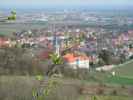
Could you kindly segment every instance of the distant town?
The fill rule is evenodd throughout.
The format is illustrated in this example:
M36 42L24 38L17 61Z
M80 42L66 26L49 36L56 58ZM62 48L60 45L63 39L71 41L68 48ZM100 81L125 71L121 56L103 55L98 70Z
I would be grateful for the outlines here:
M0 47L13 47L26 48L30 50L33 57L38 57L41 59L46 60L44 59L49 59L49 54L53 52L56 53L64 59L66 63L71 64L76 64L77 60L82 63L83 63L84 60L88 65L84 65L80 67L98 67L106 65L110 65L119 64L133 58L133 19L132 17L133 15L128 12L109 12L111 13L105 12L83 12L63 11L60 11L56 12L52 12L24 13L17 15L17 17L15 21L6 21L3 20L5 16L4 13L1 13L1 18L2 22L0 24L1 27L3 22L3 28L0 28L2 35L1 33L0 42ZM6 33L4 29L6 26L10 28L8 29L15 28L11 30L17 30L15 31L10 31ZM39 26L34 26L34 24L36 24ZM79 56L76 58L75 55ZM102 56L107 56L107 58ZM21 24L20 28L19 24ZM108 60L106 61L103 60Z
M133 100L133 0L1 0L0 3L0 100Z

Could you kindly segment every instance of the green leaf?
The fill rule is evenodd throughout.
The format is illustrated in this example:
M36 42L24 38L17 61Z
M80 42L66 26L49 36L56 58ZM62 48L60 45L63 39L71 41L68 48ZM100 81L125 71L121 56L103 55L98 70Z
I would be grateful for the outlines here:
M40 81L43 80L43 76L42 75L38 75L37 74L36 79Z

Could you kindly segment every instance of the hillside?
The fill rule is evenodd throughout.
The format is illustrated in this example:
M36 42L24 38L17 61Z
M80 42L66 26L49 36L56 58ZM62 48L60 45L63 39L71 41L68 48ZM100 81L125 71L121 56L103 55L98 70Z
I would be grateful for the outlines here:
M115 71L117 76L127 78L133 78L133 60L131 61L130 61L124 64L118 66L117 68L113 69L113 71Z

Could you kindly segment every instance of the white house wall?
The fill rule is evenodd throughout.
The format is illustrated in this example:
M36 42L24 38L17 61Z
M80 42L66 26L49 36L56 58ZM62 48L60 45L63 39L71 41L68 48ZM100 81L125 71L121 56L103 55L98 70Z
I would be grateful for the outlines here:
M79 60L78 65L76 61L74 62L68 63L68 65L74 69L78 68L76 67L89 69L89 60L83 60L85 61L80 61Z

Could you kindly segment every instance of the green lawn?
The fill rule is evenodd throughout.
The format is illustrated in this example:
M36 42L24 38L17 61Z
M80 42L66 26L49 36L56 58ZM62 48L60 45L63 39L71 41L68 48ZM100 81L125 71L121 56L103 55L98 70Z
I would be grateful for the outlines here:
M123 77L113 76L112 77L108 77L105 81L105 82L110 83L115 83L125 85L133 85L133 79Z

